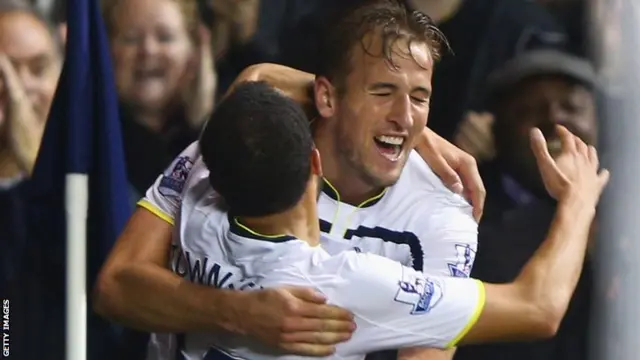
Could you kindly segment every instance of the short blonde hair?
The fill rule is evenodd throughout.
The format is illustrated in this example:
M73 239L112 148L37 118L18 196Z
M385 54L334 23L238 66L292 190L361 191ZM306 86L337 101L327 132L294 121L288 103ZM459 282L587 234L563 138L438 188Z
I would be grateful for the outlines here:
M182 14L185 24L190 35L196 36L198 29L200 17L197 0L166 0L177 4ZM110 36L115 30L115 13L118 5L123 1L131 1L129 0L101 0L101 6L102 12L106 27Z

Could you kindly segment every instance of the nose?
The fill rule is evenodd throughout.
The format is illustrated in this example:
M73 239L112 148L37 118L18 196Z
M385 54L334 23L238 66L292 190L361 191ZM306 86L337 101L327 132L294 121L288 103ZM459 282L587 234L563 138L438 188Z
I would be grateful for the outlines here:
M41 83L40 79L31 72L27 66L18 66L17 69L18 77L26 93L29 98L33 98L38 91L40 87Z
M558 102L553 102L548 105L547 113L547 117L550 122L554 124L562 125L566 125L568 121L569 121L571 117L568 111Z
M394 100L389 118L389 120L397 125L401 129L407 129L411 127L413 122L411 114L411 98L407 95L398 95Z
M152 36L145 36L143 40L141 42L139 48L140 54L143 55L149 56L150 55L154 55L158 52L159 48L159 45L157 40Z

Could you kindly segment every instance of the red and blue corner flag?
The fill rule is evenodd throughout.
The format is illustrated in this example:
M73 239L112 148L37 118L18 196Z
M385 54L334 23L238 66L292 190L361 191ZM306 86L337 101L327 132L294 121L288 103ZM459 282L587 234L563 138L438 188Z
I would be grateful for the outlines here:
M31 320L37 346L31 351L41 353L39 358L76 360L116 358L111 351L116 349L116 329L92 313L89 294L100 266L123 228L132 210L127 182L116 91L106 32L98 0L67 0L68 28L65 61L31 181L28 185L29 193L29 244L39 255L37 270L45 288L37 292L39 299L32 299L34 312Z

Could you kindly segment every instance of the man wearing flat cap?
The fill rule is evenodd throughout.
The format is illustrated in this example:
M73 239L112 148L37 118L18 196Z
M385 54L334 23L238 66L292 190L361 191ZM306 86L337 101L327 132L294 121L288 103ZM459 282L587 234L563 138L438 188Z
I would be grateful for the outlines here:
M488 106L493 119L491 131L496 155L481 167L487 193L484 215L479 227L479 247L472 275L484 281L507 282L515 278L527 260L540 245L550 225L555 209L555 202L547 196L530 149L529 132L534 126L540 128L548 140L551 155L560 149L555 127L561 124L589 144L596 145L598 133L594 94L596 78L593 68L587 60L554 50L536 50L519 55L490 76L486 91ZM566 316L556 337L546 341L475 346L458 349L455 360L496 360L507 359L530 360L575 360L587 358L592 280L590 260L587 259L583 273Z

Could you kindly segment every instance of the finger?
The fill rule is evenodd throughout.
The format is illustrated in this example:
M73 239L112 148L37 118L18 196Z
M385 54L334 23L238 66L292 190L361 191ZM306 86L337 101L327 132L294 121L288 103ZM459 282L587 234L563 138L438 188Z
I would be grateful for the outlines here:
M469 198L473 207L473 214L476 221L480 221L483 213L486 195L486 191L475 160L473 157L469 156L461 161L461 165L457 172L459 172L463 182L466 194Z
M205 26L201 25L199 29L199 42L200 40L199 49L199 64L200 74L198 74L204 78L200 79L204 81L210 80L210 77L205 77L204 74L208 74L214 72L214 59L212 46L211 41L211 33L209 29ZM210 83L206 85L211 86Z
M353 321L353 314L349 311L345 309L332 305L320 305L316 304L306 303L307 304L302 304L299 308L298 314L303 317L319 319L330 320Z
M327 298L323 294L315 290L310 288L296 287L291 287L286 289L291 295L303 301L318 304L326 304Z
M284 344L281 344L280 347L282 349L287 353L296 355L316 357L322 357L329 356L335 353L336 349L334 345L325 345L302 343L288 343Z
M576 150L575 136L568 130L563 126L557 125L556 130L560 138L562 145L562 152L572 152Z
M356 330L356 324L350 320L330 320L311 318L304 318L302 319L297 319L294 321L286 322L282 330L288 333L305 332L319 332L342 333L350 333ZM292 340L293 341L302 341L302 339Z
M436 155L431 157L429 164L433 170L440 178L443 183L452 191L457 194L462 195L464 188L463 183L460 177L456 171L449 165L443 156L439 155Z
M292 333L287 333L283 334L282 338L283 342L288 343L307 343L325 345L335 345L349 340L352 336L352 332L335 333L337 332L296 332Z
M557 170L555 163L550 153L549 153L546 140L539 128L533 128L530 134L531 147L533 152L536 159L537 164L540 169L549 166Z
M422 157L439 177L443 183L452 191L461 195L464 189L460 177L441 154L434 142L437 140L438 136L433 133L430 129L425 128L421 135L421 141L419 145L416 149ZM447 142L443 138L442 141Z
M599 166L599 159L596 148L593 146L591 144L588 148L588 156L590 161L596 170Z
M212 56L211 47L212 49L211 38L211 31L204 25L200 25L198 29L199 42L201 53L201 55L206 56Z
M581 154L586 157L588 157L588 147L584 141L580 138L578 136L574 136L575 146L576 144L576 150Z
M24 97L24 93L21 82L16 71L6 55L0 54L0 75L2 78L8 99L12 102L20 101Z
M603 169L599 172L598 177L598 182L600 186L601 190L605 188L608 183L610 179L610 173L607 169Z
M454 144L458 147L464 151L468 153L474 153L475 150L472 143L467 139L466 135L462 134L458 134L455 138L454 140Z

